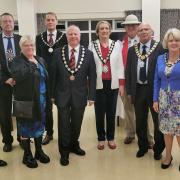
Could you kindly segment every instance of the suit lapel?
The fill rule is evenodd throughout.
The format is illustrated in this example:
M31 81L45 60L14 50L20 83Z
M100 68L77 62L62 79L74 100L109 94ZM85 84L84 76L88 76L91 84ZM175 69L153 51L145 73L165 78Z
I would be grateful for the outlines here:
M148 70L150 66L150 65L153 60L154 54L154 52L152 52L149 57L148 64ZM151 49L154 44L156 42L153 40L152 39L150 47Z
M80 44L79 51L78 60L76 66L77 67L81 59L82 51L82 46Z
M69 50L68 46L69 45L65 46L65 57L68 65L69 63Z
M4 46L2 34L0 36L0 51L2 54L2 60L5 60L6 59Z
M44 41L48 43L47 38L47 32L45 32L47 31L43 32L43 37Z
M16 55L18 55L20 51L19 42L17 35L14 34L14 39L15 51Z

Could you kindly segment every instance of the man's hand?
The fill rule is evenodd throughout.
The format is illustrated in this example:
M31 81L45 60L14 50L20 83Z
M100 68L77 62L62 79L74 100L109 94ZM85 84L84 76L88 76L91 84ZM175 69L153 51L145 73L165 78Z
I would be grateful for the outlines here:
M153 107L154 111L158 113L159 109L159 103L158 102L154 102L153 105Z
M5 84L8 84L13 87L15 84L15 82L13 78L9 78L9 79L5 81Z
M125 90L124 91L124 86L120 85L119 90L119 94L120 96L124 96Z

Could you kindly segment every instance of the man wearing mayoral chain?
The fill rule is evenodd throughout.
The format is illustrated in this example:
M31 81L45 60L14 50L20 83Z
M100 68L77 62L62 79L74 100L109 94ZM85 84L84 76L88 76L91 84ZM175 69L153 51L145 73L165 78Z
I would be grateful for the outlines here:
M52 67L54 50L61 47L66 44L67 44L67 42L65 34L56 29L57 22L57 18L56 14L52 12L48 12L45 17L45 25L47 29L46 31L37 35L36 40L36 54L39 56L44 58L47 64L47 68L49 76L50 88L50 93L52 89L52 75L53 69ZM49 110L49 114L47 115L46 122L46 130L47 132L45 137L42 142L43 145L45 145L49 143L53 138L53 122L52 107L52 103Z
M138 34L140 42L129 49L127 59L126 74L125 72L126 80L126 90L129 97L134 105L135 110L136 122L136 131L138 139L138 143L139 149L136 155L137 158L144 156L148 151L147 125L148 109L150 109L152 115L154 126L154 139L155 143L153 147L154 155L154 159L157 160L161 159L162 155L161 154L164 148L164 142L163 135L159 129L158 114L154 111L153 106L153 86L155 70L157 59L158 56L163 53L163 49L161 44L153 40L152 39L152 30L150 25L146 23L141 23L138 28Z
M86 105L93 105L95 100L96 86L96 68L93 53L81 45L80 44L80 28L74 25L70 25L67 29L66 33L68 44L61 49L57 49L54 54L54 74L53 78L55 103L58 109L58 136L59 150L61 157L60 161L61 165L65 166L69 164L69 153L71 152L81 156L85 156L85 151L82 149L80 147L78 139L79 139L84 112Z

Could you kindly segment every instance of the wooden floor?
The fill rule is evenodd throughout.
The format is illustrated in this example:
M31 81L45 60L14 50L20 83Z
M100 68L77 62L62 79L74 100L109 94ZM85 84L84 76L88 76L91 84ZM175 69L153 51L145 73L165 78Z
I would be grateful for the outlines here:
M18 145L16 140L13 144L13 151L9 153L4 153L2 150L2 142L0 145L0 157L8 162L8 166L6 167L0 168L0 180L68 180L132 180L180 180L180 173L178 169L180 162L180 151L176 142L174 140L173 151L173 158L174 158L172 166L166 170L162 170L160 167L161 161L155 161L153 158L153 153L151 149L143 158L137 159L135 156L137 149L137 141L135 141L130 145L123 145L124 132L123 123L121 122L121 126L116 128L116 141L118 146L116 150L111 150L106 146L105 150L101 151L97 150L96 146L97 144L95 126L94 110L93 107L87 107L85 115L80 139L81 143L81 147L86 150L86 157L79 157L73 154L70 154L70 164L66 167L62 167L59 163L59 155L57 145L57 122L54 123L55 134L54 135L54 140L48 145L44 146L44 149L51 159L50 163L45 165L38 163L39 167L35 169L30 169L22 164L22 158L23 152ZM54 107L54 116L56 120L56 110ZM34 152L34 144L31 144ZM16 137L15 132L13 132L14 137Z

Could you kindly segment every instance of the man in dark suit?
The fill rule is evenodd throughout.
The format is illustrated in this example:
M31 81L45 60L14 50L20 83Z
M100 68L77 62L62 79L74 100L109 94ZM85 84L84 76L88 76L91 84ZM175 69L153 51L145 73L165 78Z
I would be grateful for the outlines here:
M2 75L1 62L0 64L0 89L2 85ZM5 161L1 160L0 161L0 167L8 165L7 164ZM1 111L0 112L0 123L2 118L3 120L3 115Z
M1 128L3 139L4 146L3 149L4 152L9 152L12 150L12 146L13 138L11 134L12 126L11 112L12 100L12 87L14 82L11 76L9 69L9 63L13 60L14 56L19 55L20 53L19 41L21 37L21 36L18 35L13 33L14 29L14 19L12 15L8 13L5 13L1 15L1 24L2 32L0 35L0 62L2 70L2 78L1 82L2 86L0 88L0 110L3 117L1 120Z
M95 100L96 84L96 69L93 54L92 52L80 45L80 31L78 27L74 25L68 27L66 35L67 36L68 44L61 49L57 49L54 54L54 61L57 61L54 65L54 77L55 91L54 95L55 99L55 103L58 109L58 135L59 151L61 155L60 163L65 166L69 164L69 152L72 152L76 154L81 156L85 155L85 151L81 149L78 141L80 134L81 126L83 118L85 107L87 104L87 100L89 105L93 105Z
M44 58L47 64L47 69L49 74L50 84L50 92L52 89L52 74L53 70L52 65L53 59L52 59L55 49L59 48L67 44L66 35L56 29L57 22L57 18L56 14L52 12L48 12L46 15L45 20L45 25L47 29L46 31L37 35L36 40L36 54L39 56ZM47 133L45 137L42 142L43 145L48 144L53 138L53 119L52 108L52 104L51 104L49 112L51 112L47 115L46 122L46 129Z
M154 126L154 139L155 143L153 148L154 152L154 159L158 160L161 159L161 154L164 148L164 143L163 134L159 130L158 114L154 110L152 105L153 101L153 85L155 69L158 56L163 53L163 49L160 43L156 42L152 39L152 30L149 24L143 23L138 27L138 34L140 42L129 49L128 54L127 60L126 75L126 87L127 93L130 97L135 108L136 122L136 131L138 139L138 143L139 149L136 155L137 158L142 157L148 150L147 128L147 124L148 110L150 109L152 115Z

